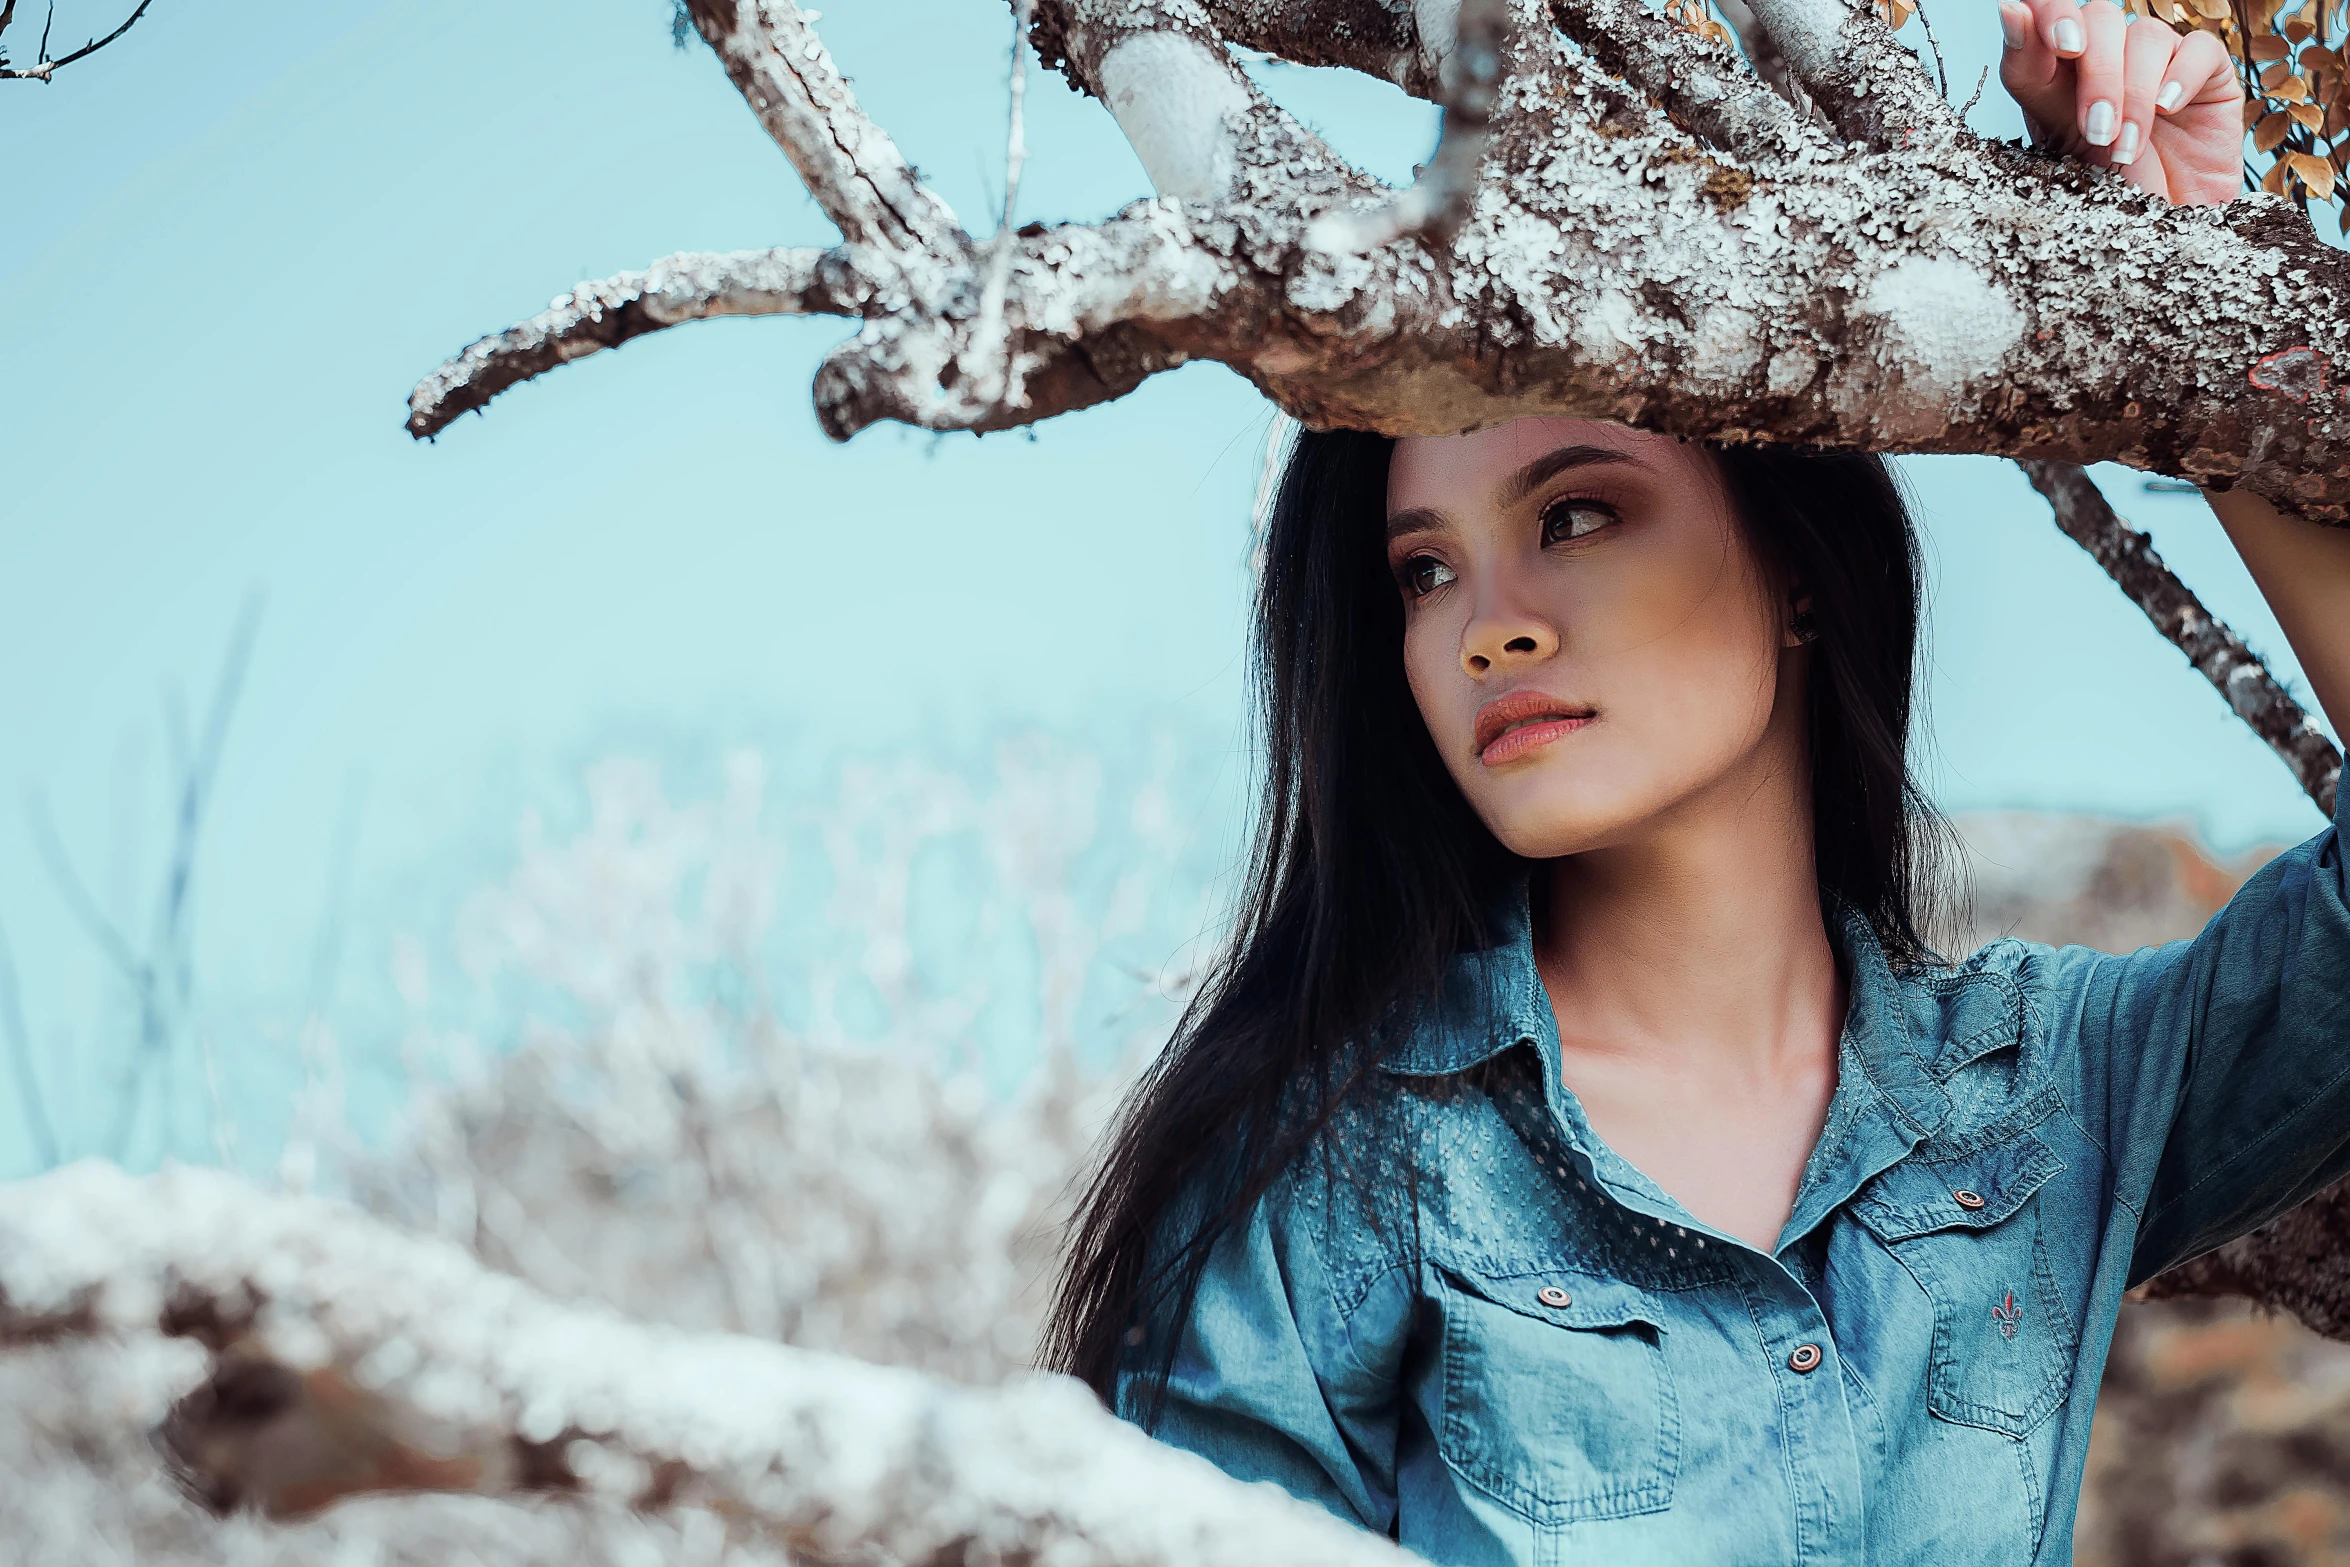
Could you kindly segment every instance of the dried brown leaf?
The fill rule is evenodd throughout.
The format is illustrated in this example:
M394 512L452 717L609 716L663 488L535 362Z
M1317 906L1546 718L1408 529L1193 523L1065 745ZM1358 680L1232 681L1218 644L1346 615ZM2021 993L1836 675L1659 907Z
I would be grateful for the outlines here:
M2322 201L2330 201L2334 194L2336 171L2329 161L2306 153L2292 152L2284 155L2281 162L2297 175L2313 196Z
M2283 61L2289 56L2290 48L2285 39L2272 35L2264 35L2250 40L2249 51L2252 59L2257 62Z
M2281 82L2269 89L2270 98L2287 103L2304 102L2312 98L2308 84L2300 75L2289 75Z
M2254 131L2254 145L2257 151L2265 154L2273 151L2284 142L2291 123L2286 113L2272 112L2264 117Z
M2294 122L2313 134L2321 132L2326 111L2318 105L2310 103L2295 103L2288 106L2286 112Z

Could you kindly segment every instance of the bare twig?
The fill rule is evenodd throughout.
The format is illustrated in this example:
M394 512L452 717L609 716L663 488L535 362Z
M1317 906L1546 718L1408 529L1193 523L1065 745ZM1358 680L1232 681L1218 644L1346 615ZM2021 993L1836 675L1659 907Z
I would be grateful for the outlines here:
M1032 0L1015 0L1008 80L1008 100L1004 198L996 232L990 245L978 323L969 357L979 361L966 368L992 382L990 395L1000 399L1010 388L1012 373L1012 346L1004 318L1014 250L1016 204L1026 156L1024 109Z
M1959 111L1959 116L1962 122L1966 121L1980 100L1987 83L1989 66L1985 66L1979 71L1978 80L1965 103Z
M37 1071L30 1034L23 1013L17 970L5 932L0 930L0 1028L4 1028L24 1117L44 1169L54 1168L61 1159L61 1147L47 1110L45 1095ZM0 11L0 25L5 25L6 11Z
M1940 94L1947 100L1950 92L1946 66L1940 46L1932 28L1927 8L1922 0L1918 0L1914 12L1921 24L1934 57ZM1959 117L1963 120L1964 111Z
M2205 609L2194 594L2161 560L2148 536L2123 522L2083 468L2072 464L2026 460L2020 463L2035 487L2049 500L2059 526L2096 559L2122 590L2211 683L2231 707L2278 754L2319 809L2331 817L2342 767L2342 755L2242 639Z
M55 72L105 48L123 36L145 15L154 0L140 0L140 4L119 26L102 38L93 38L80 48L56 59L48 58L49 29L54 17L54 3L50 7L39 47L37 65L27 68L12 68L7 65L4 53L0 53L0 80L51 80ZM4 31L13 12L15 0L9 0L7 6L0 10L0 31Z
M167 724L178 774L173 838L147 944L142 951L109 919L74 865L42 797L36 792L27 799L27 815L39 852L64 903L133 996L139 1018L137 1039L120 1088L115 1116L104 1147L117 1158L127 1150L149 1072L165 1057L193 998L193 905L196 863L205 815L259 624L261 601L257 593L245 602L219 671L200 737L190 737L177 700L167 702Z

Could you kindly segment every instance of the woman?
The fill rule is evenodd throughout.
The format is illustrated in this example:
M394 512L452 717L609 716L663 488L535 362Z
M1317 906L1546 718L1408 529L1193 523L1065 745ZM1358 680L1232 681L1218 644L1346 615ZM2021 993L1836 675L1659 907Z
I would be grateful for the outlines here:
M2336 826L2258 874L2197 940L2122 958L2001 941L1952 969L1928 949L1934 822L1905 765L1920 584L1912 527L1879 460L1703 449L1610 425L1532 419L1457 438L1303 437L1285 476L1268 537L1256 631L1269 756L1259 847L1236 946L1127 1110L1081 1216L1055 1322L1051 1357L1164 1439L1305 1497L1442 1563L2066 1562L2095 1389L2122 1291L2350 1174L2350 907ZM2236 188L2241 96L2223 51L2095 2L2010 0L2004 81L2051 138L2177 201L2224 201ZM2330 712L2350 715L2350 539L2234 495L2214 502Z

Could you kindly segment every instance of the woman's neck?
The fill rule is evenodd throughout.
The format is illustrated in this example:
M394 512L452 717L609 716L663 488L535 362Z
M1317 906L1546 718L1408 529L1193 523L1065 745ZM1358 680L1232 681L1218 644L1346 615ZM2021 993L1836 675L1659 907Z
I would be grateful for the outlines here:
M1792 1043L1815 1044L1823 1017L1840 1027L1842 997L1835 956L1821 912L1808 810L1780 808L1753 797L1695 810L1630 844L1559 859L1544 867L1536 952L1566 1036L1587 1048L1709 1056L1717 1067L1766 1070Z
M1539 876L1535 955L1559 1025L1562 1076L1600 1137L1708 1225L1767 1252L1775 1249L1834 1092L1846 990L1819 905L1807 779L1802 769L1762 766L1707 799L1689 800L1630 842L1549 862Z

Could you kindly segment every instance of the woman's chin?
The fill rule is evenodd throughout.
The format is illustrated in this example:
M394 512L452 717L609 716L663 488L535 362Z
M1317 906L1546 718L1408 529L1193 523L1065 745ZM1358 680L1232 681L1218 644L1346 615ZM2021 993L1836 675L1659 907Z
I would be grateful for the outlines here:
M1526 859L1553 859L1618 844L1654 813L1653 803L1616 785L1604 785L1588 778L1558 777L1523 781L1535 786L1489 790L1475 803L1487 827L1509 852Z

